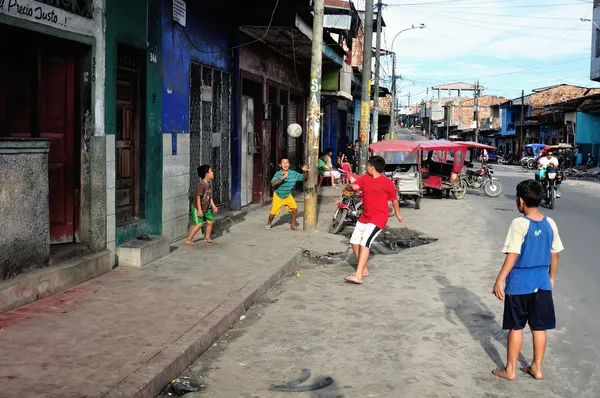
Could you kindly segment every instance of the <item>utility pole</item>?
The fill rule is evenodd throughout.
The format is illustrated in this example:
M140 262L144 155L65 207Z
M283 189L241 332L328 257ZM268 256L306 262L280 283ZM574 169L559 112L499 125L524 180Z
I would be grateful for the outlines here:
M391 106L390 125L390 139L396 139L396 127L395 129L396 121L396 114L395 110L396 100L396 77L395 73L396 65L396 53L392 51L392 102Z
M366 172L366 168L368 161L368 153L370 130L370 92L371 70L373 31L373 0L365 0L365 10L364 33L362 82L361 99L361 115L359 133L360 146L359 147L359 175L363 176Z
M475 136L475 142L478 143L479 141L479 82L477 79L475 86L475 90L474 109L474 115L476 123Z
M450 114L452 107L453 106L449 104L451 103L447 103L446 106L446 139L449 140L449 126L451 118L451 114Z
M431 135L431 117L433 114L433 110L431 105L430 107L430 116L426 119L428 119L428 124L427 133L430 137ZM427 96L426 101L429 101L429 88L427 88ZM427 105L427 102L426 103Z
M310 93L308 115L307 141L308 145L308 161L309 171L307 181L305 188L305 202L304 206L305 210L303 226L303 230L316 230L317 226L317 187L319 175L318 168L318 160L320 137L320 122L321 112L320 108L321 92L322 60L324 9L324 0L314 0L314 10L312 48L311 65Z
M379 97L380 75L381 68L380 67L381 38L382 24L382 0L378 0L377 23L376 50L375 73L374 101L373 116L373 142L378 142L378 128L379 106Z
M520 151L522 152L524 148L524 134L523 130L524 118L524 90L522 90L521 101L521 114L520 121L521 125L520 134Z

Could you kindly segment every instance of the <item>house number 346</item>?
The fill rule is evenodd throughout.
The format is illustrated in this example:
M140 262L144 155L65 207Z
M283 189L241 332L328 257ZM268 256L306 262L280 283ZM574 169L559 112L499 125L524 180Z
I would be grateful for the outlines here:
M153 63L157 63L157 55L153 53L150 53L150 61Z

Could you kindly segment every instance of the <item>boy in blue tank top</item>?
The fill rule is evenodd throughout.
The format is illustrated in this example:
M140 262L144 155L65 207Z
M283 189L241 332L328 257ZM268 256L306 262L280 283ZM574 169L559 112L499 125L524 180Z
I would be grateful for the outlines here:
M525 180L517 185L517 208L525 217L516 218L512 222L503 248L506 258L494 285L493 294L500 300L504 301L503 329L509 330L507 349L507 364L505 369L495 369L492 374L512 381L516 379L516 365L522 345L524 327L528 322L533 336L534 356L530 367L520 369L536 379L542 379L542 365L547 341L546 330L555 329L556 323L552 292L559 263L559 253L564 249L555 222L541 213L538 208L542 200L543 194L542 184L534 180Z

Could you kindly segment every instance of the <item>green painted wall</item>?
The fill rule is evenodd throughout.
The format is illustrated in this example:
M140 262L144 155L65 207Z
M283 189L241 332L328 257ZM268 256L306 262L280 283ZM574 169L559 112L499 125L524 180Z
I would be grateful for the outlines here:
M340 69L330 69L328 70L323 70L322 74L321 87L321 91L338 91L340 84L339 85L340 77Z
M116 126L116 91L117 47L119 43L126 44L144 50L146 54L145 121L145 130L139 131L142 135L140 149L146 156L140 172L140 197L143 213L138 224L116 229L116 245L121 244L142 234L161 234L162 224L162 188L163 168L161 120L162 100L162 79L160 45L161 17L160 12L160 0L106 0L106 93L105 126L106 134L115 134Z

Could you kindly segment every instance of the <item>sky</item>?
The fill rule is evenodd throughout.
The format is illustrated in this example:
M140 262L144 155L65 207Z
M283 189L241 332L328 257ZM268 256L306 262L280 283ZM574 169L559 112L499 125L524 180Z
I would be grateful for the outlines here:
M426 88L432 97L431 86L457 82L474 83L477 79L486 89L483 94L501 96L511 99L521 96L521 90L525 90L526 95L534 89L562 83L591 87L600 87L589 79L592 29L592 22L581 22L581 18L591 18L593 8L592 0L384 0L384 10L382 14L386 24L382 38L382 47L397 52L396 74L403 77L397 84L400 91L398 100L405 105L411 92L411 104L427 98ZM391 57L382 57L384 87L391 82ZM427 28L410 30L402 33L397 37L392 50L392 40L398 31L424 23ZM364 0L354 0L358 9L364 9Z

